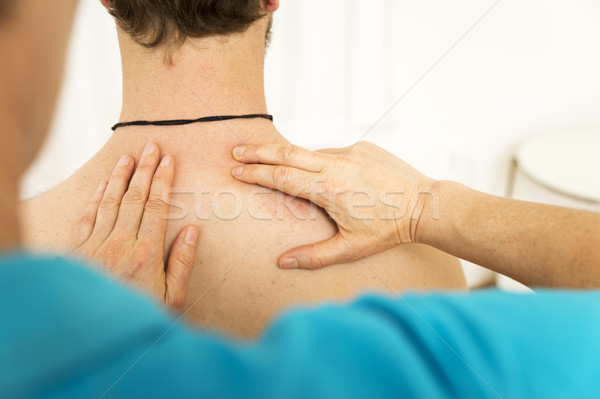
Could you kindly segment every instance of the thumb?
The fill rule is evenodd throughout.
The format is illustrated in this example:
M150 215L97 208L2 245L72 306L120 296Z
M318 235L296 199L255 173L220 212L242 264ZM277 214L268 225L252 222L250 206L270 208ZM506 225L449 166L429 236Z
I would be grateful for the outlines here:
M357 259L357 253L349 245L346 239L338 232L333 238L310 245L301 246L291 250L282 255L279 260L279 267L283 269L299 268L306 269L318 269L335 264L352 261Z
M195 260L195 256L199 234L199 229L194 226L188 226L181 231L177 237L173 245L168 259L168 263L165 280L166 284L165 299L166 304L174 310L179 311L184 307L187 295L188 285Z

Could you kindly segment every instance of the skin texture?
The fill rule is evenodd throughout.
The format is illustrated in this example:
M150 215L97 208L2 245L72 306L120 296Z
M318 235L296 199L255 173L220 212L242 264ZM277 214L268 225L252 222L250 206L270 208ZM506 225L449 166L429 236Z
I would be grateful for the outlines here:
M189 321L245 337L256 335L282 310L294 304L348 299L366 291L377 291L390 294L406 290L465 289L464 276L457 259L427 246L417 244L401 247L358 261L313 272L302 270L282 270L277 267L277 257L288 248L335 236L336 227L323 210L313 207L307 202L236 181L229 171L239 163L231 157L231 148L242 143L288 143L267 120L237 121L163 128L135 127L119 129L100 152L70 178L49 192L24 204L21 209L25 221L27 242L33 247L48 250L68 247L69 241L65 226L75 225L101 180L107 180L114 166L123 154L138 158L146 142L156 142L163 152L171 154L178 167L173 186L171 218L167 230L166 253L181 229L190 224L198 225L202 231L184 313ZM124 88L121 121L183 118L228 114L267 113L263 83L265 34L269 20L265 18L252 26L245 34L192 40L173 55L173 65L165 64L162 49L147 50L134 43L126 34L119 33L123 60Z
M319 153L292 146L241 146L233 150L233 157L250 165L233 168L232 175L242 182L255 183L311 198L326 209L340 227L340 233L334 239L289 250L280 258L280 262L289 267L316 268L351 259L359 253L364 256L405 243L418 242L433 246L508 276L527 285L540 287L597 289L600 285L600 214L496 197L482 193L453 182L436 182L423 175L406 163L373 144L364 142L347 149L331 150ZM358 188L380 198L391 192L407 193L397 205L402 214L413 217L386 218L387 207L376 206L367 209L368 217L375 222L364 223L352 217L347 201L336 193L344 193Z

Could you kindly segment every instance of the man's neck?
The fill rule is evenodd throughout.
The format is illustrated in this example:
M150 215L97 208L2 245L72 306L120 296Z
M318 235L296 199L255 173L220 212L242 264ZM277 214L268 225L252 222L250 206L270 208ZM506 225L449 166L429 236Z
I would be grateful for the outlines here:
M119 121L176 119L220 115L231 115L257 113L266 113L263 76L265 47L263 27L257 22L243 34L197 39L188 39L182 47L174 50L172 64L165 62L164 49L160 48L149 50L133 42L127 34L119 32L123 66L123 106Z

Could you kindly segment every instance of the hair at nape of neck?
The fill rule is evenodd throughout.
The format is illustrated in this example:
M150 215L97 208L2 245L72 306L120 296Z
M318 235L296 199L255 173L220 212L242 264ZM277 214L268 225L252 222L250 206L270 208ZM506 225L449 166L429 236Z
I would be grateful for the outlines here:
M116 20L120 28L127 33L138 43L149 48L161 45L167 46L167 53L169 48L181 46L188 37L198 38L244 32L254 22L269 14L263 7L264 0L181 0L177 1L169 0L102 0L109 12Z

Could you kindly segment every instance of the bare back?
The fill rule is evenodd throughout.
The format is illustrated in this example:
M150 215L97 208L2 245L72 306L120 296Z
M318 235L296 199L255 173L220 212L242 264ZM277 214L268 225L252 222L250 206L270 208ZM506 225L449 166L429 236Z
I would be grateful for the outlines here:
M420 245L407 245L350 264L338 265L315 271L277 269L276 260L287 249L329 238L335 234L336 228L323 211L303 200L297 199L256 186L245 185L232 178L229 172L236 163L231 156L231 149L242 142L263 143L283 143L287 142L269 125L260 121L233 121L226 124L219 123L163 128L128 128L116 134L98 154L71 177L50 191L23 204L24 228L26 239L33 248L67 248L70 233L69 229L79 217L99 182L107 179L121 155L127 154L138 157L146 143L152 141L159 145L163 154L172 154L176 163L176 176L172 197L172 209L167 241L169 247L180 228L195 223L201 230L199 249L188 296L186 316L191 322L243 336L256 335L277 314L290 305L312 303L330 300L345 300L367 291L391 294L405 290L458 289L466 287L464 276L457 259L432 248Z

